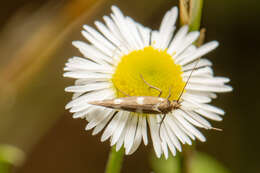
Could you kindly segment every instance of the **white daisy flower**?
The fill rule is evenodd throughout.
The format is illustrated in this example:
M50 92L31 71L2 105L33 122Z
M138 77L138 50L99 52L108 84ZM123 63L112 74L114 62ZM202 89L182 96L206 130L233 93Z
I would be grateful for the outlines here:
M95 22L98 31L89 26L85 25L82 34L89 42L75 41L72 43L83 54L84 58L78 57L71 57L66 64L64 76L77 79L74 86L67 87L65 91L74 93L72 100L66 105L66 109L70 109L74 118L85 118L88 122L86 130L94 129L92 134L96 135L104 129L101 139L102 142L110 138L111 146L115 145L118 151L123 145L126 154L131 154L136 151L142 141L147 145L148 143L148 131L150 131L153 147L158 158L163 154L168 158L168 148L174 156L177 150L181 151L181 144L187 144L191 145L193 140L197 139L203 142L206 140L201 132L195 127L207 129L212 129L211 125L206 119L221 121L225 111L208 104L212 99L217 97L215 93L232 91L232 87L225 85L230 79L223 77L214 77L210 61L204 58L200 59L195 69L196 60L202 56L219 46L217 41L212 41L205 44L198 48L193 44L199 36L199 31L188 32L188 26L183 26L174 35L175 27L175 23L177 19L178 9L174 7L166 13L163 19L159 30L153 30L136 22L131 18L123 15L121 11L115 6L112 6L112 13L110 17L106 16L103 17L105 24L98 21ZM169 88L171 96L168 100L177 100L181 93L193 68L194 70L192 76L189 81L181 98L181 107L167 114L160 128L160 124L163 114L153 114L132 112L123 110L91 105L90 102L108 99L114 99L122 97L126 97L123 93L132 96L158 96L158 92L154 89L149 88L139 75L141 74L146 82L162 90L161 98L166 98L169 94ZM117 100L120 107L120 100Z

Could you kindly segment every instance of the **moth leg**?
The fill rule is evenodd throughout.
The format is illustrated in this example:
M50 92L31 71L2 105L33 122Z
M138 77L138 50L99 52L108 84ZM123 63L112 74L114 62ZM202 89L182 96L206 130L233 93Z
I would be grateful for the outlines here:
M166 114L164 114L162 120L158 123L160 124L159 127L159 136L162 141L161 132L161 127L165 118L166 118Z
M123 94L124 95L129 97L131 96L122 91L118 88L115 86L116 90Z
M160 97L162 93L162 90L154 86L153 86L146 81L144 79L142 75L140 74L141 79L143 80L145 84L149 86L149 88L152 88L158 91L159 91L159 93L158 97Z
M169 89L169 96L168 94L167 99L168 101L171 96L171 86Z

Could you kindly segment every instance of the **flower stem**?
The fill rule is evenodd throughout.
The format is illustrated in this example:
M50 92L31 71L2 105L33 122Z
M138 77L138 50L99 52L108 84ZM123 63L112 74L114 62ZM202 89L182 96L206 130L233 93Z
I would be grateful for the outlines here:
M192 31L196 31L200 29L201 17L202 16L203 0L188 0L190 1L184 0L180 0L180 8L181 12L180 17L181 25L189 25L189 30ZM180 163L181 173L191 173L192 171L192 164L195 148L195 144L191 145L193 146L183 146L183 151L181 154L181 159ZM203 43L205 35L205 29L202 29L200 33L201 33L199 38L197 42L196 41L197 46L199 46Z
M192 171L192 164L194 152L194 145L192 146L185 146L183 147L183 151L180 158L181 169L181 173L191 173Z
M120 173L121 168L124 154L124 149L122 148L118 151L117 152L115 147L112 147L110 152L109 157L107 164L105 173Z
M189 25L190 31L194 31L199 30L201 21L202 12L203 4L203 0L190 0L189 18Z

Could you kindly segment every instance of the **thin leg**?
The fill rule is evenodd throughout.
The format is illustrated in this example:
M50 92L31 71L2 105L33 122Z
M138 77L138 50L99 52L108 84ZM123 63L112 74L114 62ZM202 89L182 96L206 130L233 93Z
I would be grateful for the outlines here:
M161 140L162 140L161 133L161 127L165 118L166 118L166 114L164 114L162 120L160 121L159 130L159 135Z
M129 97L131 96L127 94L119 89L115 86L116 90L123 94L124 95Z
M146 81L144 79L142 75L140 74L141 79L145 82L144 83L148 85L150 89L151 88L152 88L158 91L159 91L159 93L158 97L160 97L162 93L162 92L163 91L158 88L154 86L153 86Z
M169 96L168 94L167 99L168 101L171 96L171 86L169 89Z

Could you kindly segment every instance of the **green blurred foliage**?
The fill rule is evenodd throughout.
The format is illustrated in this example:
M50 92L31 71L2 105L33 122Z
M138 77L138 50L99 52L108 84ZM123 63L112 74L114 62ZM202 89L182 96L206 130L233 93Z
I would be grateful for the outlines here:
M230 173L230 171L218 161L211 156L205 153L197 152L194 157L194 159L192 164L193 172L191 173Z
M22 164L25 158L25 154L19 149L13 146L9 145L0 145L0 173L6 173L10 172L11 168L13 165L18 166Z
M150 161L151 167L154 173L180 173L181 171L180 164L180 160L178 156L174 157L170 154L168 159L167 160L163 157L162 157L158 159L153 153L150 157Z
M215 159L207 154L200 152L195 152L192 159L191 166L191 170L193 170L189 173L231 173L228 169ZM170 156L166 161L164 157L159 159L154 156L156 155L153 155L149 158L151 158L150 162L154 173L182 173L181 168L180 154L178 153L176 157L173 157L171 154Z

